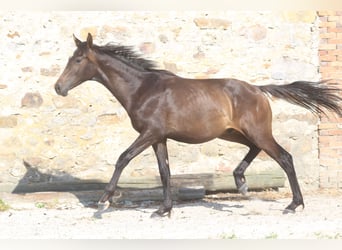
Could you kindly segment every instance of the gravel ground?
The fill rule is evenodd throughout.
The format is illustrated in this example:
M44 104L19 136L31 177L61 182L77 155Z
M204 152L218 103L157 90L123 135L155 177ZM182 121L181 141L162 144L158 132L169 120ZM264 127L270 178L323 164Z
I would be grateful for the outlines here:
M333 191L322 191L304 194L306 209L297 208L297 213L283 215L282 211L290 202L290 194L284 191L280 192L276 191L251 192L245 197L238 194L222 193L207 195L204 199L195 201L179 201L175 203L171 218L150 219L151 213L158 208L160 202L121 202L114 205L101 214L96 213L94 198L67 193L40 193L19 195L0 193L0 199L11 207L5 211L0 212L0 219L1 225L0 238L5 239L31 238L68 239L100 238L105 239L174 239L178 238L185 239L342 239L342 190Z

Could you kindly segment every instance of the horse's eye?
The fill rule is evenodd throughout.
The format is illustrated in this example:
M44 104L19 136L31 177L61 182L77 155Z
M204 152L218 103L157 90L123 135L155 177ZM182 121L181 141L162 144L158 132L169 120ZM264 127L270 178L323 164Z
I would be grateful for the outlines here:
M82 57L77 57L75 61L77 62L75 63L80 63L82 61Z

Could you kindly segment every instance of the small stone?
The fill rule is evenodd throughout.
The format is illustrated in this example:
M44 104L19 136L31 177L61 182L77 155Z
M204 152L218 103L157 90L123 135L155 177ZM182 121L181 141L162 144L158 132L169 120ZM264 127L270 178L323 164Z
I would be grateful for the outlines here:
M163 43L167 43L168 41L168 37L166 35L162 34L160 35L159 36L159 40Z
M204 52L200 51L199 51L193 55L193 58L198 59L202 59L206 57L204 56L206 56Z
M22 98L21 103L22 107L35 108L37 108L41 106L43 102L43 99L39 93L26 93L24 97Z
M51 55L51 52L47 51L42 51L44 52L39 53L39 56L47 56Z
M254 40L254 41L258 41L266 38L267 32L267 28L263 26L259 25L253 25L248 28L246 34L248 38Z
M28 66L29 67L25 67L21 68L22 72L33 72L33 68Z
M7 34L7 38L8 37L12 39L16 37L20 37L20 34L16 31L14 32L10 32Z
M139 47L140 51L144 54L150 54L154 52L155 50L155 44L151 42L146 42L142 43Z
M174 63L166 62L162 63L164 64L165 69L174 73L177 73L178 72L177 65Z
M103 114L98 116L97 119L97 123L101 124L102 125L109 125L117 123L121 120L120 119L117 114L111 113L113 114Z

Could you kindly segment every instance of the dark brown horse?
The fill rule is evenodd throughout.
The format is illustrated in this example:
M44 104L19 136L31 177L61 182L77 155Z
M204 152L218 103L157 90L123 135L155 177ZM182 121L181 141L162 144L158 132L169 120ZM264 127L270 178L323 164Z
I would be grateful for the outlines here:
M286 207L285 212L294 212L297 207L304 204L303 199L297 179L291 155L276 142L272 134L272 113L266 93L306 108L315 113L323 113L322 107L335 112L342 117L342 110L338 104L342 99L332 92L338 90L330 88L317 82L300 81L281 86L272 85L260 86L254 86L242 81L234 79L186 79L164 70L157 70L153 62L139 57L130 47L109 45L99 46L93 44L92 36L88 33L87 42L82 42L74 37L77 48L68 62L64 71L55 84L55 90L59 95L66 96L69 90L88 80L95 80L104 85L117 99L126 110L131 120L132 125L140 134L130 147L121 154L116 164L114 173L102 196L99 201L99 205L107 204L114 193L120 176L123 170L131 160L147 148L152 146L157 158L163 188L164 200L161 207L153 214L163 216L169 214L172 208L170 181L170 173L167 148L167 138L187 143L203 143L215 138L219 138L248 146L250 150L234 171L234 177L238 190L243 193L247 192L247 188L244 172L255 157L262 149L279 164L288 177L293 196L291 203Z

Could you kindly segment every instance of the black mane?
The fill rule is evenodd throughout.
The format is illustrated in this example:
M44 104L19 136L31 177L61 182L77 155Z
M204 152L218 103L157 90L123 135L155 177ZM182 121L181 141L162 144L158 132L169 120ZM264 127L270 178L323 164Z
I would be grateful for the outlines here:
M98 46L94 45L94 47L98 52L106 54L113 57L117 58L135 68L142 70L152 71L157 69L156 63L153 61L144 58L143 59L141 55L137 54L131 46L121 46L110 44L109 44L102 46Z

